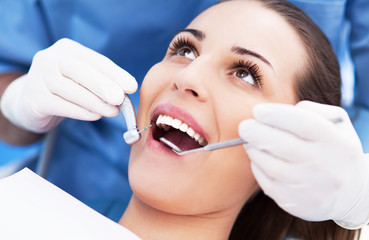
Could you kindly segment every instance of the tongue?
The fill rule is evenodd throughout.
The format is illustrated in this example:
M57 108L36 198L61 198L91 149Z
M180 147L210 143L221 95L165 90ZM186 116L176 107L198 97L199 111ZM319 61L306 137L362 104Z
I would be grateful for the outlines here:
M178 147L183 151L190 150L197 148L202 147L197 141L189 136L185 133L179 130L173 130L166 132L166 133L163 137Z

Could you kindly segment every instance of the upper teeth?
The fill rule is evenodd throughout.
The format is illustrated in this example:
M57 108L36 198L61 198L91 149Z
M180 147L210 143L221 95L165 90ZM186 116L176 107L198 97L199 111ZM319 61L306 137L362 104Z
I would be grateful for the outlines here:
M158 119L157 117L156 125L164 129L165 130L169 130L171 126L172 127L186 133L191 137L195 139L200 145L205 146L207 143L205 139L200 134L196 132L190 127L185 123L178 119L176 119L166 115L159 115Z

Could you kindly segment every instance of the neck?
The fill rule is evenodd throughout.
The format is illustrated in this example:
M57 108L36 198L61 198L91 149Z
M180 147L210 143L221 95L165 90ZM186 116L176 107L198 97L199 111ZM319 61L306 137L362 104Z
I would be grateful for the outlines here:
M126 210L119 223L133 232L141 238L145 240L155 240L170 239L174 240L191 239L206 239L221 240L228 239L231 230L238 213L238 211L233 210L227 213L215 213L193 216L179 215L167 213L153 208L143 202L134 195L133 196Z

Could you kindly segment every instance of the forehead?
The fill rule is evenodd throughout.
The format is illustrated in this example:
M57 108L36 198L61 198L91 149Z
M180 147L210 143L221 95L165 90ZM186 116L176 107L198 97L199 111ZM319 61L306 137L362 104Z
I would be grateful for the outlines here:
M305 63L305 50L299 36L284 18L272 10L265 8L260 2L254 1L238 0L240 1L231 1L218 4L210 8L194 19L188 27L198 29L204 32L206 37L213 46L219 48L223 47L229 49L236 45L249 49L258 53L266 58L273 66L277 77L286 77L286 75L293 76L295 71L290 71L300 69ZM286 67L290 68L289 73L282 74Z

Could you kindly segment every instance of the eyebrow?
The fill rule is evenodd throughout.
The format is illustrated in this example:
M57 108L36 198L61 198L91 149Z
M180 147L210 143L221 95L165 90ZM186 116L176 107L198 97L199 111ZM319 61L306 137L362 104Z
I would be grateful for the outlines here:
M265 58L259 54L250 50L237 46L233 46L231 50L233 52L236 54L241 55L249 55L258 58L264 62L268 65L273 69L273 67L269 61Z
M184 29L180 30L179 33L178 31L176 35L177 35L183 32L188 32L192 34L197 40L202 41L205 37L205 33L199 30L195 29Z

